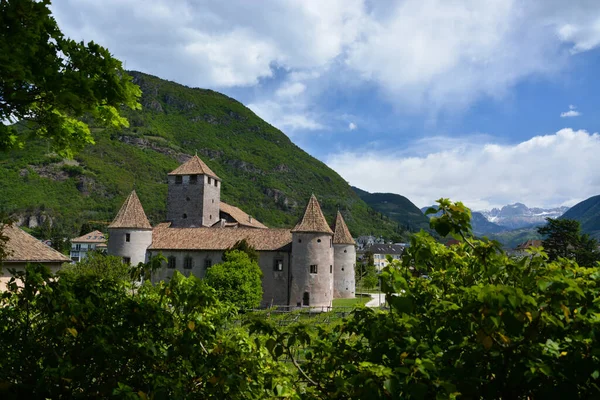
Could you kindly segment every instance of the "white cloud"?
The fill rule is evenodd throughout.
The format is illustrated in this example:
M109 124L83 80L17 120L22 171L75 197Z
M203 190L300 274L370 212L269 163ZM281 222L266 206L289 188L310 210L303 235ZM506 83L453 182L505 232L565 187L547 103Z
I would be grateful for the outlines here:
M298 130L321 130L325 128L312 113L296 108L292 105L279 102L266 101L254 103L246 105L260 117L276 127L287 133L293 133Z
M243 0L220 2L205 0L61 0L53 3L52 8L61 28L72 38L98 41L127 63L127 68L145 71L192 86L211 87L256 86L264 79L275 77L274 68L289 75L289 82L327 86L344 75L346 82L373 82L401 109L426 112L467 106L482 96L499 97L520 81L532 75L550 75L561 69L569 58L564 46L573 53L591 50L600 45L600 9L595 0L572 2L549 0L522 2L515 0L466 0L449 2L444 0L394 0L370 3L366 0L263 0L259 5ZM272 93L272 101L279 93Z
M573 117L577 117L583 114L578 111L576 111L576 106L572 105L569 105L569 111L563 112L560 115L561 118Z
M518 144L508 145L472 143L467 137L461 146L456 146L448 150L439 150L420 156L409 156L388 151L348 152L330 155L326 163L339 173L353 185L371 192L393 192L406 196L419 206L431 205L437 198L444 197L462 201L473 209L484 209L520 201L530 206L552 206L570 203L572 199L583 199L600 193L600 160L597 156L600 152L600 135L581 130L563 129L552 135L537 136Z
M348 126L348 129L352 131L353 130L357 129L357 125L353 122L350 122Z
M276 96L285 98L298 96L304 92L306 88L305 84L298 82L290 82L292 83L287 83L283 85L275 92Z

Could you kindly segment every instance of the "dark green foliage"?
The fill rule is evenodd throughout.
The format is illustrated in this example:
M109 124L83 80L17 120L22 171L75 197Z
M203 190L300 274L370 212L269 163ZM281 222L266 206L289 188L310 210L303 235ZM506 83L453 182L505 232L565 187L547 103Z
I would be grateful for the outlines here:
M301 326L286 331L272 326L259 329L272 337L272 353L275 357L302 353L304 362L296 365L300 379L307 388L302 398L371 399L444 399L448 398L491 399L596 398L600 396L600 356L598 322L600 311L600 267L585 268L565 258L549 263L546 254L539 252L518 259L505 255L494 241L475 239L469 229L469 210L461 204L441 199L442 215L433 222L440 235L451 234L462 239L460 244L446 248L425 232L414 235L400 262L395 260L382 273L382 284L390 310L361 309L354 312L354 317L330 329ZM427 272L427 276L421 277L419 272Z
M73 152L94 141L87 124L78 119L85 116L87 120L93 120L97 125L119 127L128 125L127 120L121 117L117 108L123 105L133 108L140 108L137 99L140 94L139 88L131 83L131 77L124 73L121 62L113 58L106 49L94 43L78 43L63 36L50 12L50 0L2 0L0 4L0 151L21 147L33 137L48 139L59 153L68 156ZM21 132L6 124L7 120L12 122L27 121L26 130Z
M558 259L560 257L575 259L579 265L589 267L594 266L600 259L600 252L598 249L598 241L585 234L582 235L580 231L580 223L575 220L571 220L562 218L558 219L546 218L547 223L545 226L538 228L538 233L544 236L543 246L551 261Z
M246 332L236 328L224 329L232 311L217 301L213 290L197 278L185 278L177 272L168 284L155 287L146 284L133 292L123 281L100 278L92 274L64 274L57 280L42 266L31 266L20 276L26 284L23 290L17 290L15 283L0 299L0 397L4 399L68 398L187 399L260 399L273 397L280 386L283 391L287 374L284 369L276 367L259 342L251 339Z
M257 262L251 259L248 254L240 250L231 250L224 253L224 261L209 268L206 273L205 280L208 285L215 289L218 298L224 302L229 302L241 309L247 309L259 307L263 295L262 284L262 272Z
M362 262L358 263L355 269L355 281L359 289L371 289L378 285L379 282L376 268L374 262L374 255L370 250L364 253Z
M126 196L135 187L149 218L154 225L166 219L166 174L182 163L186 155L197 153L223 181L222 200L239 207L270 227L290 227L295 226L312 192L318 197L327 218L332 222L337 209L342 210L352 235L371 234L389 237L398 231L398 224L368 207L338 174L296 146L283 133L266 123L237 101L214 91L190 88L137 72L130 72L143 91L141 111L122 110L131 123L130 129L93 129L96 145L87 147L75 155L76 167L65 167L61 158L50 152L44 142L31 143L23 150L0 154L0 202L11 212L28 215L36 214L42 206L53 219L61 219L75 237L84 223L97 226L104 221L104 227L113 219Z

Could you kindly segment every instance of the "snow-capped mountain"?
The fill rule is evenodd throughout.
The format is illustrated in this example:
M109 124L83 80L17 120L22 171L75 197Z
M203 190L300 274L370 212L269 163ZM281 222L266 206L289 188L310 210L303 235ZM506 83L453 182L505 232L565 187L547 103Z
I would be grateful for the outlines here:
M507 205L500 209L494 208L491 210L486 210L478 211L485 216L487 220L501 226L513 229L538 225L545 223L545 217L557 218L563 215L569 208L565 206L547 209L541 208L530 208L520 202L515 204Z

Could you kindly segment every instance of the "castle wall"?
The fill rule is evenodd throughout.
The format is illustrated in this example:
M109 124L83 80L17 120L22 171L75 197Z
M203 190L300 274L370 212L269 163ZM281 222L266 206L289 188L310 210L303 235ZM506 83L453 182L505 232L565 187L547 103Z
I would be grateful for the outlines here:
M355 274L356 250L354 245L344 244L334 244L334 295L333 293L334 298L355 298Z
M263 274L262 280L263 296L261 303L262 306L278 305L283 305L287 304L288 298L288 283L290 256L288 252L264 251L259 252L259 265ZM185 276L192 274L201 279L205 277L206 271L205 263L207 259L211 261L211 266L223 262L223 251L199 251L165 250L160 252L155 250L151 252L152 256L162 253L165 258L175 256L175 269L168 268L168 262L163 263L163 267L154 273L152 277L152 282L156 283L160 281L164 281L168 282L172 277L174 272L178 271ZM187 256L192 257L192 269L184 269L184 261ZM276 261L282 261L282 271L276 270Z
M332 235L323 233L293 233L292 251L290 296L289 305L305 305L306 293L308 294L309 306L314 306L319 307L332 305L333 293L333 269L334 259L333 254ZM316 265L317 273L311 273L311 265Z
M143 230L139 229L119 228L108 228L109 234L107 250L108 254L120 257L126 257L130 259L131 265L136 265L140 262L146 262L146 256L147 248L152 244L152 230L148 229ZM126 241L126 235L129 234L129 242Z

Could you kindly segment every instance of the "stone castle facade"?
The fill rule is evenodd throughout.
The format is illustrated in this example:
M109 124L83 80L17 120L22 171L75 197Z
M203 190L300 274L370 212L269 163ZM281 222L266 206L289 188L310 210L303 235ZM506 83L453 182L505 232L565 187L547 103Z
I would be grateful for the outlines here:
M169 280L175 271L203 278L207 269L220 262L225 251L244 239L259 252L259 265L263 273L263 293L262 306L277 305L330 307L334 298L353 298L355 294L355 271L356 253L355 244L340 212L337 213L333 229L328 225L315 196L311 196L302 218L293 229L270 229L238 208L220 201L221 180L199 157L195 156L168 174L167 221L152 228L145 214L141 203L135 191L128 196L114 220L109 226L108 254L122 257L125 262L136 264L160 253L168 260L153 277L153 281Z

